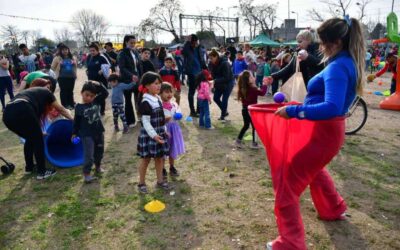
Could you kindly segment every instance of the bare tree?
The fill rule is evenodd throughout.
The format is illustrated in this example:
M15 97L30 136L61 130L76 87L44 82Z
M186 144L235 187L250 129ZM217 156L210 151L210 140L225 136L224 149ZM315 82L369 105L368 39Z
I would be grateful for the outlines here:
M352 3L352 0L321 0L320 2L323 7L318 9L314 8L307 11L310 19L318 22L322 22L328 18L335 17L342 17L348 14L348 10ZM373 1L371 0L359 0L355 3L359 10L359 14L357 18L362 22L366 15L365 11L367 6Z
M28 40L30 36L30 32L32 31L28 30L23 30L21 33L22 41L24 41L26 45L27 43L28 45Z
M147 34L151 34L156 30L169 32L173 35L175 43L180 41L179 37L175 28L178 16L182 11L180 0L160 0L154 7L150 9L150 17L143 20L142 21L139 26L142 33Z
M59 43L67 41L72 40L74 36L74 34L70 29L69 31L68 27L62 27L64 28L54 30L54 34L56 41L57 42Z
M101 41L106 33L109 27L109 25L106 20L102 15L97 14L91 10L84 9L75 13L72 17L72 23L73 27L77 30L77 32L86 46L90 45L91 42L96 41Z
M243 16L244 20L244 21L249 27L250 34L250 38L251 40L254 36L255 38L257 25L258 22L254 15L255 9L254 5L253 4L253 0L239 0L239 4L241 15Z
M319 11L314 8L311 9L307 11L309 16L311 20L319 22L323 22L325 20L325 16Z
M363 18L366 16L365 9L368 4L372 2L372 0L360 0L355 4L358 6L359 10L359 19L362 23L363 22Z
M35 46L37 50L39 49L39 45L41 45L37 43L38 39L42 36L40 30L33 30L29 32L29 35L31 39L33 46Z
M255 38L257 30L260 30L261 32L270 36L272 35L272 30L276 20L276 14L277 4L262 3L264 4L255 5L252 0L239 0L240 7L242 16L244 16L244 20L250 28L250 38Z
M3 25L5 26L1 26L0 34L0 38L2 38L5 42L9 42L16 50L18 47L18 42L20 41L21 37L21 33L16 26L12 25Z
M259 5L255 6L253 14L254 15L254 19L257 20L258 24L260 26L262 34L268 34L271 38L272 34L272 30L276 19L276 14L277 4L271 4L266 3Z

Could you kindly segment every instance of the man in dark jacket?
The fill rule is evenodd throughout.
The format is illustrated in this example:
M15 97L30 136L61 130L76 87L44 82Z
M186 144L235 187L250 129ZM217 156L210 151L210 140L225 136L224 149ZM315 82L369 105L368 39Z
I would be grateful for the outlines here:
M198 44L198 39L196 35L193 34L188 37L188 41L185 42L184 47L182 53L184 60L184 71L188 78L187 82L189 87L188 98L190 110L190 116L198 117L195 109L194 102L194 95L196 90L195 81L195 76L200 73L200 71L206 67L205 64L200 47Z
M138 102L138 88L139 80L141 75L140 70L140 57L138 53L135 48L136 38L132 35L125 35L123 45L123 50L119 54L117 58L117 62L120 72L120 81L123 83L128 84L133 82L136 83L133 91L135 95L135 101ZM128 90L124 92L125 102L125 114L128 126L134 125L136 120L133 108L132 99L132 90Z

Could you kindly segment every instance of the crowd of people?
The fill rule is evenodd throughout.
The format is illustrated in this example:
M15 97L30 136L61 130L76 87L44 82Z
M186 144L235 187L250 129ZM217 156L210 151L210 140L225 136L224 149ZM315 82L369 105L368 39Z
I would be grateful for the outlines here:
M137 153L140 157L138 192L147 194L146 173L150 160L154 159L157 178L156 186L164 190L172 189L167 179L166 158L168 158L170 176L180 176L174 161L185 152L184 139L178 121L182 115L180 108L182 86L187 84L187 94L190 116L198 119L199 128L213 130L209 105L214 102L220 110L218 121L225 122L229 114L228 104L235 85L237 85L237 99L242 105L243 126L235 142L238 148L244 147L243 138L247 130L252 126L252 148L259 148L248 106L257 103L259 96L272 95L294 74L297 65L301 73L308 92L303 104L284 106L276 110L276 115L286 119L330 120L338 117L337 125L317 127L322 131L329 129L322 140L310 140L310 148L319 149L318 153L305 150L297 158L302 158L287 169L270 170L276 195L275 206L279 237L267 245L267 249L306 249L304 232L299 207L299 198L306 187L310 185L313 201L322 220L345 220L346 204L336 190L333 181L324 167L338 152L344 140L344 116L357 93L361 93L366 66L373 57L383 56L374 49L374 55L369 56L365 49L361 27L357 20L346 17L326 20L316 31L308 29L300 31L297 37L298 48L283 46L279 48L253 48L248 44L216 48L208 51L200 45L197 35L191 34L182 47L169 52L164 46L158 49L136 48L136 37L132 35L124 36L122 51L114 51L112 43L104 43L104 49L98 41L88 45L89 54L80 54L78 59L65 44L58 44L56 53L32 54L24 43L20 45L21 55L12 57L11 63L6 57L1 57L0 80L3 121L6 126L24 140L25 171L27 175L37 170L37 179L45 179L56 174L55 169L46 169L43 138L46 134L43 128L45 121L61 116L73 121L74 125L71 141L81 138L84 150L83 178L85 183L91 183L98 178L92 174L92 165L96 174L103 173L102 161L104 150L104 128L102 119L107 105L111 105L115 132L120 132L119 119L123 126L122 133L128 133L140 121L141 125L137 143ZM87 79L80 90L81 100L77 103L73 96L79 63L86 64ZM390 68L396 80L396 47L385 56L388 65L374 75L367 77L371 81ZM58 83L60 91L60 104L53 94ZM12 74L18 85L18 92L14 97ZM6 89L11 100L6 105L4 97ZM110 104L106 103L111 90ZM331 142L327 147L325 141Z

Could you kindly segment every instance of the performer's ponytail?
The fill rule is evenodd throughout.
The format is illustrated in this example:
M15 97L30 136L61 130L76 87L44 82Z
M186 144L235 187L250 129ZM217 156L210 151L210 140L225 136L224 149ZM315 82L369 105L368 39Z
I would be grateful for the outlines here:
M363 84L365 81L364 68L365 70L365 62L366 46L364 38L363 30L358 20L354 18L350 18L346 15L343 19L339 18L334 18L327 20L319 27L317 31L322 44L326 44L333 43L340 39L342 41L343 49L348 51L353 59L355 63L357 72L357 93L361 95L363 88ZM324 55L323 62L327 61L330 58Z

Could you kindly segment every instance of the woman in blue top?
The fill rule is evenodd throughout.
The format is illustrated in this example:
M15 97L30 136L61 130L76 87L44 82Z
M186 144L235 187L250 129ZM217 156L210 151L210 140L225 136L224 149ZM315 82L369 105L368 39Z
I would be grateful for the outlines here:
M292 158L283 169L271 170L272 179L275 192L275 213L277 220L279 236L276 240L267 244L267 249L306 249L304 229L301 218L299 203L301 193L309 186L314 205L321 219L326 220L338 220L345 219L346 204L335 188L333 181L325 167L339 151L344 139L344 116L355 97L356 93L361 93L364 80L365 56L365 46L362 29L357 19L347 17L343 19L335 18L325 21L317 30L321 42L320 49L323 55L322 62L327 64L326 68L311 79L308 84L308 93L303 105L291 105L279 108L276 112L277 115L287 119L291 118L313 120L321 120L313 124L312 133L303 147Z

